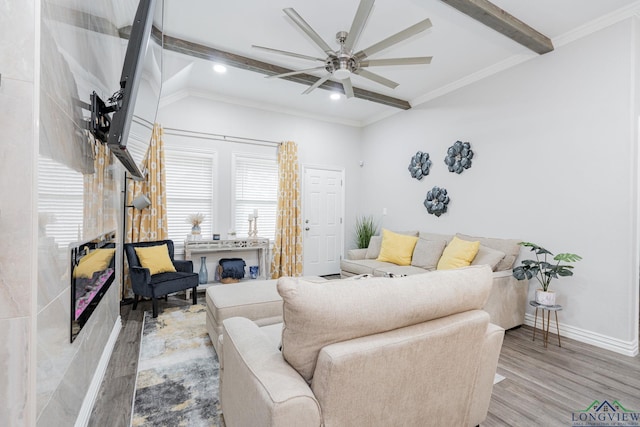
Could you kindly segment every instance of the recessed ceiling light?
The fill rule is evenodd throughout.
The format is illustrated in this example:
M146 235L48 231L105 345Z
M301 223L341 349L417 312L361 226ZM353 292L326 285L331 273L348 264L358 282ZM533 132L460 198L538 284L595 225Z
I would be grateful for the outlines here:
M218 64L214 64L213 67L214 71L218 73L224 73L228 70L227 69L224 65Z
M341 94L337 93L332 93L330 96L331 99L333 100L337 100L341 99Z

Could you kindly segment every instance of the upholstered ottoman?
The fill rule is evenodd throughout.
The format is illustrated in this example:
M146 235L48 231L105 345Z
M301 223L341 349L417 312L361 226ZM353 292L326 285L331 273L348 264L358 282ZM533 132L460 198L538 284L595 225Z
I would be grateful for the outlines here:
M215 350L220 359L221 351L222 321L232 317L244 317L250 319L259 326L273 325L282 322L282 300L276 289L277 280L252 280L245 282L231 284L210 286L206 290L206 305L207 309L206 324L207 331L212 341ZM327 279L313 276L303 278L307 281L323 282Z

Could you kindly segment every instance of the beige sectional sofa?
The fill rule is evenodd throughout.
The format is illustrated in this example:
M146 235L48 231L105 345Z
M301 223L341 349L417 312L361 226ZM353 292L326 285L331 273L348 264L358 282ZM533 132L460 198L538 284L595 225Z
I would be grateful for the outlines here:
M382 236L373 236L367 249L355 249L348 251L346 259L341 260L341 274L343 278L364 274L376 276L395 275L412 275L435 271L444 250L454 237L471 242L480 241L479 251L470 265L488 265L492 270L492 289L484 309L491 316L491 322L508 330L523 324L528 290L528 281L518 281L512 275L512 268L520 252L519 240L470 236L464 234L448 235L419 231L399 231L395 233L419 237L409 265L404 266L377 260L381 250Z
M275 336L245 317L234 317L223 320L223 352L224 368L221 372L221 404L227 426L337 426L439 425L478 426L486 417L504 333L503 329L490 323L488 314L483 310L492 288L492 271L484 265L397 278L349 279L316 283L297 278L280 278L276 288L283 301L283 326L277 325L282 333Z

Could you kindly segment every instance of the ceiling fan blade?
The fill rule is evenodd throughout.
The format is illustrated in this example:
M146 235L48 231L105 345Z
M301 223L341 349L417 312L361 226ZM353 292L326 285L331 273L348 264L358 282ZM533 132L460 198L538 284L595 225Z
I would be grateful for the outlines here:
M281 50L260 46L256 45L252 45L253 48L265 51L266 52L279 54L304 59L315 61L319 61L323 62L326 60L324 59L310 56Z
M362 50L354 55L359 59L363 59L378 52L402 41L431 27L432 25L430 19L426 19L395 34L367 48Z
M345 94L347 98L351 98L354 97L354 93L352 83L349 77L346 78L342 80L341 81Z
M330 56L335 54L331 48L300 15L292 8L286 8L282 10L293 20L295 24L311 38L326 54Z
M302 94L308 94L314 90L321 85L330 78L331 74L327 74L327 75L323 77L318 79L315 83L305 90Z
M354 73L370 80L388 87L394 90L399 84L384 77L361 68L358 68Z
M344 45L346 49L350 52L353 48L359 37L367 21L374 4L374 0L361 0L350 30L345 41Z
M404 65L427 64L431 64L432 57L408 57L404 58L400 58L378 59L369 59L361 61L360 64L361 67L382 66Z
M323 66L319 66L321 67L316 67L302 70L294 71L289 72L275 75L271 75L265 77L267 78L278 78L290 76L298 74L306 73L308 72L320 70L324 70L326 68Z

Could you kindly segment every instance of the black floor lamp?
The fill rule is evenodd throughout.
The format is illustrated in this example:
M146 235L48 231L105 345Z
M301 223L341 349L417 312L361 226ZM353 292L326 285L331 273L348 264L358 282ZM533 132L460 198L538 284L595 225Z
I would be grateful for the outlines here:
M133 200L131 205L126 204L128 187L126 181L133 178L128 177L125 171L125 177L123 195L123 229L121 241L122 246L121 263L122 267L121 278L121 299L120 304L125 305L133 303L133 298L125 298L125 258L124 245L128 228L127 224L128 210L126 209L133 208L139 210L143 210L151 205L151 202L147 196L143 194L137 197Z

